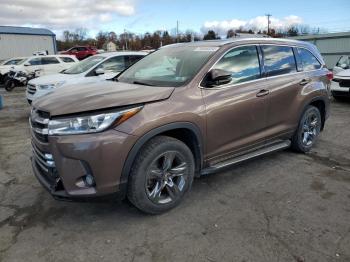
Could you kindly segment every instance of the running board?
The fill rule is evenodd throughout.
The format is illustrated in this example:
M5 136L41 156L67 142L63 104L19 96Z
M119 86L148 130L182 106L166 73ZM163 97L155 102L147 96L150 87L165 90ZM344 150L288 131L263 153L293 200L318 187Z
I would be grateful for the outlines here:
M221 162L209 167L205 168L201 170L201 175L206 175L214 173L221 171L221 170L242 162L263 155L284 149L290 147L291 143L290 139L282 142L274 143L274 144L267 147L261 148L251 152L235 157L225 161Z

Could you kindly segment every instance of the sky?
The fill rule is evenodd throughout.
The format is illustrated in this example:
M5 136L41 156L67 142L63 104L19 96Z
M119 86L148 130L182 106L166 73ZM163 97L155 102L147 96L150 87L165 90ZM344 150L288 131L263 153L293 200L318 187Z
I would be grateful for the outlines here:
M272 15L271 22L273 28L283 28L291 25L306 24L311 27L324 29L329 32L350 31L350 0L295 0L291 1L275 0L247 0L243 1L225 0L115 0L0 0L0 25L28 26L48 28L55 32L60 39L63 30L73 30L80 27L87 28L90 36L94 36L99 31L113 31L119 34L125 30L138 34L160 30L174 31L179 20L179 32L190 30L202 34L213 28L223 36L229 28L235 29L241 26L248 28L252 27L264 30L267 26L267 20L264 15L268 13Z

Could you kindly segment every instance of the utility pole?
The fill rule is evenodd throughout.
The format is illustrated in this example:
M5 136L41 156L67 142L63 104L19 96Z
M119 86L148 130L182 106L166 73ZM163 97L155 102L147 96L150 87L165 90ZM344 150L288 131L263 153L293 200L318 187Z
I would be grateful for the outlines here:
M179 42L178 36L179 30L179 22L177 19L176 33L177 42Z
M128 38L127 40L128 36L127 38L127 32L125 28L124 30L125 44L125 49L128 50Z
M273 15L269 14L264 15L267 17L268 23L267 35L270 36L270 17Z

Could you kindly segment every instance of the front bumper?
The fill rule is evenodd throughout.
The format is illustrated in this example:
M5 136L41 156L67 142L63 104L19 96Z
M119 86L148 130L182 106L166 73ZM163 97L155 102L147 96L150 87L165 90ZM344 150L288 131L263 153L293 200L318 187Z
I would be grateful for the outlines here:
M33 153L32 162L33 171L36 177L41 184L54 198L64 200L85 200L93 198L105 197L111 195L122 198L126 195L124 191L120 189L124 188L120 181L123 165L129 151L136 140L135 136L128 135L114 130L109 130L101 133L80 135L60 136L49 137L47 142L40 141L32 132ZM95 186L88 186L83 183L83 178L88 174L92 175L95 180ZM51 154L54 162L55 163L48 168L45 163L45 159L39 157L46 154Z
M340 86L339 82L333 81L331 81L331 92L333 96L341 96L350 97L350 86Z

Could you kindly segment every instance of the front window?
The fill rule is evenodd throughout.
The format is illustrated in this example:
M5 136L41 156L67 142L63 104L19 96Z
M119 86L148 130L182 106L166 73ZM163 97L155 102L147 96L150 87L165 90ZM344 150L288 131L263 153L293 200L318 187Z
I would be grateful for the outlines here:
M258 54L257 50L255 46L243 46L245 47L240 47L232 49L232 50L225 54L213 68L214 69L219 69L227 71L231 73L232 80L231 80L230 84L234 84L254 80L260 78L260 68Z
M344 69L349 69L350 67L350 57L346 56L341 56L339 60L336 65L338 67L340 67Z
M68 69L64 71L64 74L79 74L87 71L93 67L100 62L105 58L101 56L92 56L74 65Z
M102 69L106 72L119 72L125 69L125 67L124 56L117 56L115 57L109 58L109 59L100 64L97 68L97 69L101 68Z
M206 63L213 53L218 50L218 47L204 47L182 46L174 46L172 47L165 47L145 57L125 71L118 79L118 81L122 82L160 86L182 86L191 80L205 63Z
M59 64L59 62L56 57L42 57L41 59L41 63L44 65L55 64Z

